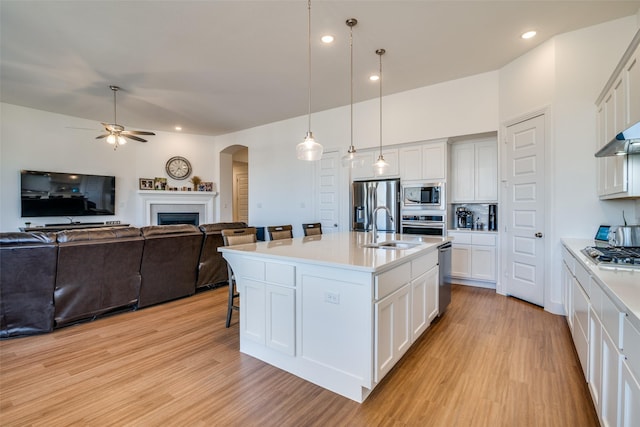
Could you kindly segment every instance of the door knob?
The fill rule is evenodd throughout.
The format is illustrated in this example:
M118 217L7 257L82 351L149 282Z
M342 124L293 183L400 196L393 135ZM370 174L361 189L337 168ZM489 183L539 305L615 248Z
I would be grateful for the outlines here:
M536 234L535 232L535 237L540 238L544 237L543 236L543 233L539 232L537 232Z

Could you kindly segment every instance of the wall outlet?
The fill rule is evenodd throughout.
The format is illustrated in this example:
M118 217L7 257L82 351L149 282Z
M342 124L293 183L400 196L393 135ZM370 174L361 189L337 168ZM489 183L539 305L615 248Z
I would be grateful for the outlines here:
M334 304L340 304L340 294L331 292L325 292L325 302L331 303Z

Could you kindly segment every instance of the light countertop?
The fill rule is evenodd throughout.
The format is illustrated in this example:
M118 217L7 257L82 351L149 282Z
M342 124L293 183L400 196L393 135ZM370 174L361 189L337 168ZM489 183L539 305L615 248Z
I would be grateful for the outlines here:
M394 233L378 233L378 242L393 240L419 243L415 247L404 249L367 248L362 246L372 241L372 232L341 232L339 233L328 233L320 235L246 244L218 248L220 252L236 252L270 258L316 264L342 267L371 272L378 272L386 270L429 251L434 250L439 246L452 239L445 237L422 236Z
M591 239L580 239L566 238L561 240L572 254L589 272L593 276L597 278L599 282L605 285L604 291L614 302L626 311L632 324L640 329L640 269L630 270L607 268L598 267L592 260L580 251L587 246L594 246L594 241Z

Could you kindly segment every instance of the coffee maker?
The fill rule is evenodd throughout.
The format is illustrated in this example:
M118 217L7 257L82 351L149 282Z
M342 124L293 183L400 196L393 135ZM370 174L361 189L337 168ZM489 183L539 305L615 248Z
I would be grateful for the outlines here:
M469 211L464 207L458 207L456 210L456 216L457 220L456 227L459 229L465 229L463 228L471 229L473 226L473 212Z

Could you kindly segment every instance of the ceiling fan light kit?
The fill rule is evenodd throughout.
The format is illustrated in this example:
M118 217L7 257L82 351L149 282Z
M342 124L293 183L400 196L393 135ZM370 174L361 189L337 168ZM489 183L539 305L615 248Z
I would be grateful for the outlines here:
M296 155L299 160L312 161L316 161L321 159L323 151L323 146L317 142L315 140L311 131L311 0L308 0L308 130L304 140L296 146Z
M96 139L106 138L106 142L114 146L114 151L121 145L125 145L127 142L126 138L141 142L147 142L147 140L135 135L155 135L155 133L146 131L137 131L133 130L129 131L125 130L124 126L117 124L116 92L120 90L120 87L113 85L108 86L113 91L114 105L114 119L113 123L101 123L107 133L96 137Z

